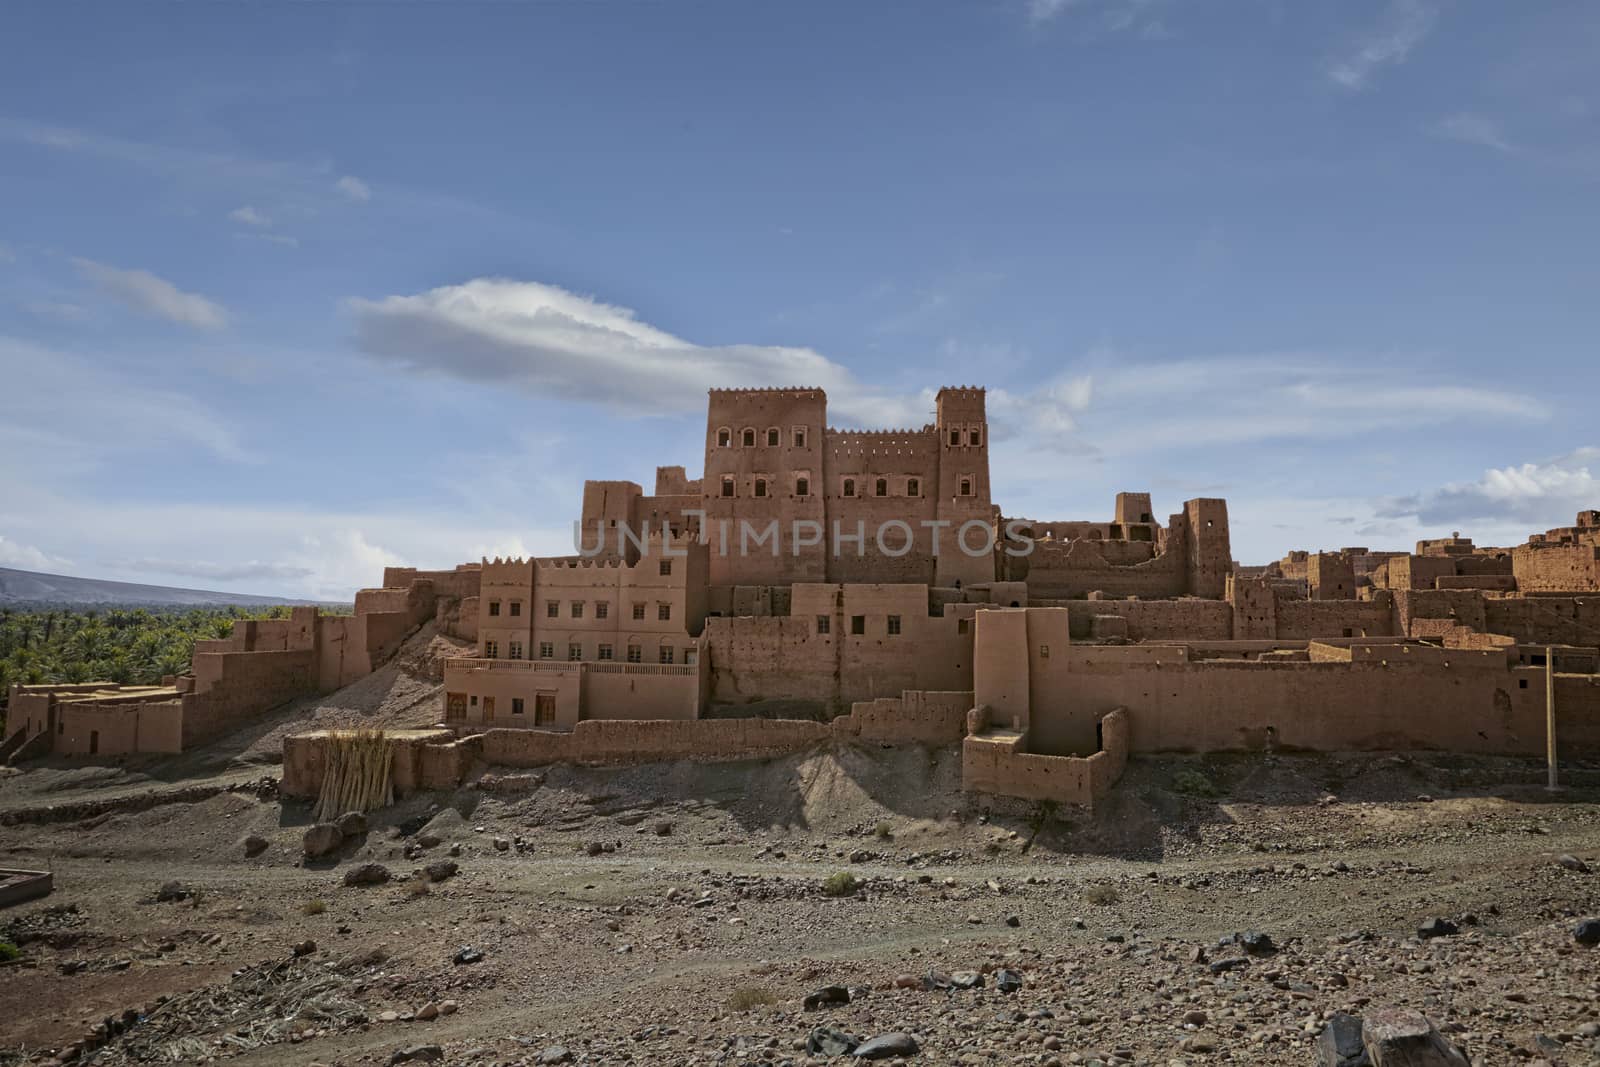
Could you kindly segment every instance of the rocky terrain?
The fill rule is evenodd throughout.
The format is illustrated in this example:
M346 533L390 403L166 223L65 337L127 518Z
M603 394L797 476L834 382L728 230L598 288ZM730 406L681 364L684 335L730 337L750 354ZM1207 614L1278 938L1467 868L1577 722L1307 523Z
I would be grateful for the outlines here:
M0 911L0 940L17 944L22 959L0 965L0 1063L525 1064L980 1064L1359 1064L1362 1032L1397 1049L1383 1064L1600 1064L1600 928L1579 926L1600 912L1600 767L1568 767L1566 791L1549 796L1533 763L1453 757L1252 755L1135 760L1110 801L1092 814L961 793L957 750L840 744L791 758L730 764L484 771L469 789L415 796L339 827L312 827L309 806L278 799L268 749L298 723L427 724L445 639L422 634L393 666L339 695L303 704L205 752L123 766L29 768L0 776L0 865L51 868L57 888L50 897ZM1408 1026L1432 1046L1427 1056L1400 1059Z

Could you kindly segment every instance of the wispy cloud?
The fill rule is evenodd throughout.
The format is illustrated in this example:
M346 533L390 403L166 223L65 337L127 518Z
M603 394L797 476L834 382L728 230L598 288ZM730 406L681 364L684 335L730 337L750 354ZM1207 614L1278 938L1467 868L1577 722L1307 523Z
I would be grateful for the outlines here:
M233 221L246 225L265 228L272 225L271 219L249 205L244 205L230 212L228 217Z
M1081 12L1088 18L1091 28L1110 33L1133 33L1147 38L1167 36L1169 31L1160 15L1169 0L1027 0L1026 12L1029 23L1038 26L1054 21L1072 9Z
M46 570L53 566L59 566L67 562L48 555L32 545L23 544L0 535L0 566L34 570Z
M76 258L72 261L83 277L93 282L108 294L136 311L197 329L218 330L226 327L229 316L223 307L198 294L184 291L169 281L145 270L116 268L88 259Z
M367 183L353 176L346 175L339 178L335 184L335 188L341 193L353 201L364 202L371 199L371 189Z
M1515 147L1505 137L1498 122L1480 115L1462 112L1449 116L1434 125L1431 131L1438 136L1507 153L1516 151Z
M1328 68L1328 75L1335 83L1348 90L1357 91L1365 88L1374 74L1381 68L1404 63L1411 53L1431 32L1438 20L1439 6L1431 0L1391 0L1378 26L1365 35L1352 52L1334 61Z
M1407 496L1386 498L1376 509L1380 518L1414 518L1423 523L1458 523L1470 521L1515 522L1526 527L1548 528L1570 524L1578 510L1600 507L1600 481L1590 469L1600 463L1600 447L1585 446L1558 457L1487 470L1475 481L1449 484Z
M292 236L274 233L248 232L241 232L234 235L240 239L253 240L288 247L298 247L300 243L298 239Z

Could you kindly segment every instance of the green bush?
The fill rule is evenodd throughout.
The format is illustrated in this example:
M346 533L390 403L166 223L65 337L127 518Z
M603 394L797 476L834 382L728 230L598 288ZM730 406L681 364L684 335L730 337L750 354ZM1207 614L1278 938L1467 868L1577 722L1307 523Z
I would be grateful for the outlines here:
M853 895L857 892L860 883L851 872L838 872L825 880L822 887L825 895L832 897L844 897Z
M16 945L8 941L0 941L0 962L9 962L17 960L22 957L22 952Z
M1217 797L1221 792L1206 775L1194 770L1182 770L1173 776L1172 787L1175 792L1200 797Z

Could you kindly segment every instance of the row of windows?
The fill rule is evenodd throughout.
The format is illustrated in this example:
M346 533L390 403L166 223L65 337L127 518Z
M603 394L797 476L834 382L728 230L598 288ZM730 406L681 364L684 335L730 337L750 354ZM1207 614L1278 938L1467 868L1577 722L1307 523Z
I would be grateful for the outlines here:
M744 427L739 434L740 444L744 447L757 447L758 431L752 427ZM722 427L717 430L717 446L722 448L731 447L735 438L731 427ZM806 427L796 426L791 431L792 447L799 448L806 448L807 432ZM778 427L769 427L764 434L766 447L780 447L782 434Z
M465 720L468 706L475 708L480 707L479 695L468 695L460 693L447 694L446 720ZM556 694L552 692L536 693L534 726L553 726L555 722L555 710ZM493 720L496 708L496 697L484 696L481 701L481 717L486 721ZM515 697L510 700L512 716L525 715L525 698Z
M599 661L615 661L615 646L610 643L601 643L597 645L595 658ZM625 649L626 661L630 663L643 663L643 645L629 643ZM573 662L583 662L583 644L571 641L566 647L566 660ZM554 642L542 642L537 646L538 658L542 660L555 660L556 647ZM662 645L658 651L658 662L662 664L675 664L677 652L672 646ZM484 642L484 659L499 659L499 643L493 639ZM523 647L521 642L508 642L508 659L520 661L523 657ZM697 662L697 650L690 647L683 649L682 663L691 665Z
M890 636L896 636L902 634L902 617L897 614L886 615L885 633ZM850 619L850 634L855 635L864 635L866 631L866 615L852 615ZM827 635L831 633L831 615L817 615L815 619L816 623L816 633L820 635Z
M767 447L779 447L782 440L782 433L778 427L768 427L762 435L753 427L746 427L739 431L738 438L741 447L756 447L759 440L764 439ZM950 446L959 448L963 443L975 447L982 445L982 428L971 427L966 429L954 428L948 429L948 441ZM720 427L716 432L717 448L731 447L735 439L732 427ZM806 448L806 427L792 427L791 441L794 448Z
M569 618L580 619L585 617L586 601L574 600L569 603ZM670 621L672 617L672 607L670 603L658 602L656 606L657 619L661 621ZM546 617L553 619L561 617L561 601L549 599L546 603ZM596 601L594 607L594 619L603 620L609 617L609 601ZM640 602L631 604L631 617L635 620L644 620L647 616L647 604Z
M891 495L891 480L887 478L865 478L847 477L841 480L840 495L847 498L868 495L868 489L874 497L887 497ZM768 477L757 476L752 483L752 495L757 498L764 498L771 495L772 483ZM915 498L922 496L920 478L905 478L898 495ZM733 475L724 475L721 479L721 497L732 498L737 495L737 478ZM809 477L797 476L794 482L794 496L809 497ZM959 481L958 496L969 496L973 494L973 477L964 475Z

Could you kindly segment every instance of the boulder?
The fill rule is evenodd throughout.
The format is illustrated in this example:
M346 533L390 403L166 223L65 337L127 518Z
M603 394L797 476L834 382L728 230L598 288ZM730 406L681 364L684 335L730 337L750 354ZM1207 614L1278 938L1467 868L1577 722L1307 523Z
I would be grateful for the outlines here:
M535 1063L545 1065L565 1064L572 1062L572 1053L565 1046L551 1046L542 1050L536 1058Z
M1019 991L1023 985L1022 976L1017 972L1003 968L995 972L995 985L997 990L1003 994L1009 994Z
M853 1054L860 1059L872 1060L915 1055L919 1050L919 1046L915 1039L909 1034L897 1032L875 1036L856 1047Z
M1580 921L1574 929L1574 940L1580 944L1589 946L1600 945L1600 919L1592 918Z
M437 1062L443 1060L443 1051L441 1046L434 1044L412 1046L395 1051L390 1058L390 1064L397 1064L411 1062Z
M812 1030L806 1040L806 1051L808 1055L832 1057L847 1055L854 1052L861 1043L861 1038L830 1027L819 1027Z
M1405 1009L1381 1009L1364 1016L1362 1034L1364 1045L1373 1067L1470 1067L1466 1056L1438 1032L1430 1020L1420 1013Z
M165 902L180 901L189 897L190 893L180 882L174 880L164 883L157 891L155 898L158 902Z
M481 961L485 957L482 952L470 946L462 945L451 959L457 965L470 965Z
M850 995L847 987L836 985L831 985L815 991L805 996L803 1003L804 1011L814 1011L825 1007L848 1004L850 1000Z
M442 882L454 876L458 871L458 864L450 860L442 860L426 865L423 869L424 876L431 882Z
M330 855L337 850L343 842L344 834L336 823L316 823L307 829L303 837L303 854L310 859Z
M1568 854L1564 854L1558 857L1557 863L1562 867L1580 873L1590 873L1590 866L1584 861L1575 856Z
M344 874L343 883L346 887L378 885L386 883L391 880L391 872L381 864L367 863L352 868Z
M259 835L253 834L246 837L243 842L244 854L248 859L259 855L269 847L268 839Z
M1371 1067L1371 1060L1366 1051L1363 1041L1363 1020L1359 1017L1340 1012L1334 1014L1318 1036L1315 1045L1318 1067Z
M1460 930L1454 922L1441 918L1435 918L1427 921L1418 928L1417 935L1420 939L1428 939L1439 937L1456 935Z
M365 813L351 811L340 816L335 824L338 828L343 838L357 837L366 834L368 830L368 823Z

